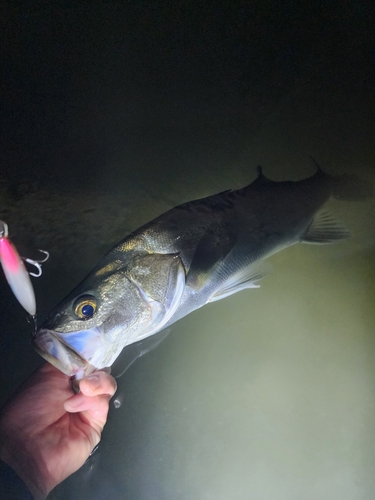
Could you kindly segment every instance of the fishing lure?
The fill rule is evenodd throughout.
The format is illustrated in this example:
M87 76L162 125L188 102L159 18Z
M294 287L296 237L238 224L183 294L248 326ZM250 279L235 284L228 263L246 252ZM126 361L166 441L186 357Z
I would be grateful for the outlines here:
M18 253L15 247L8 238L8 225L4 222L0 220L0 261L6 278L15 296L24 309L28 312L35 322L36 316L36 304L34 290L27 270L23 262L23 260L37 268L37 273L29 273L33 276L39 277L42 273L41 266L49 257L49 253L40 249L40 251L45 254L45 258L39 261L21 257Z

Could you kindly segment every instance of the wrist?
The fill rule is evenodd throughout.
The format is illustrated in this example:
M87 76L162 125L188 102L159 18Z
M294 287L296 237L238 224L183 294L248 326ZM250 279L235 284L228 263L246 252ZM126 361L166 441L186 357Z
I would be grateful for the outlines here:
M48 479L48 470L43 471L40 465L41 465L33 455L28 452L24 442L19 446L14 438L10 440L7 439L3 432L0 432L0 459L12 468L17 475L23 482L32 494L35 500L44 500L55 485L50 485Z

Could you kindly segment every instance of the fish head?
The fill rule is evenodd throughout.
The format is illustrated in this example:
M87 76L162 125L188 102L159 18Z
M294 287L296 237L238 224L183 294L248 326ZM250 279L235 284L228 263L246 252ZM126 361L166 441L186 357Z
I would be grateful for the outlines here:
M156 333L163 328L178 308L185 285L185 271L180 256L173 254L138 254L124 262L120 258L100 265L52 311L33 339L34 347L40 355L67 375L80 378L96 370L111 366L124 347Z

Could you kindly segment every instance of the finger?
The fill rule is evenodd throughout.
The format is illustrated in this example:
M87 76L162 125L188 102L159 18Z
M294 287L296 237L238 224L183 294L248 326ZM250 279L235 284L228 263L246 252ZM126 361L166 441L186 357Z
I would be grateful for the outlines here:
M102 394L106 394L112 397L115 392L117 388L117 384L115 380L112 376L107 373L103 371L98 371L81 380L79 385L82 393L87 396L93 396Z
M73 396L64 402L64 409L70 413L76 413L85 411L89 411L91 415L97 419L101 420L105 422L109 408L109 395L99 395L91 397L80 393Z

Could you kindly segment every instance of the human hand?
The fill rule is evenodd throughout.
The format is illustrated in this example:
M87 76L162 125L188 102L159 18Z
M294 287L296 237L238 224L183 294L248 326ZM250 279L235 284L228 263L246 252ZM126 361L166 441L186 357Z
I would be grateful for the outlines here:
M28 487L37 500L43 500L55 486L81 467L100 440L102 430L106 422L110 397L116 392L116 380L104 371L98 371L80 381L80 391L77 395L72 391L70 378L47 362L32 374L20 387L12 398L5 404L0 413L0 458L11 466Z

